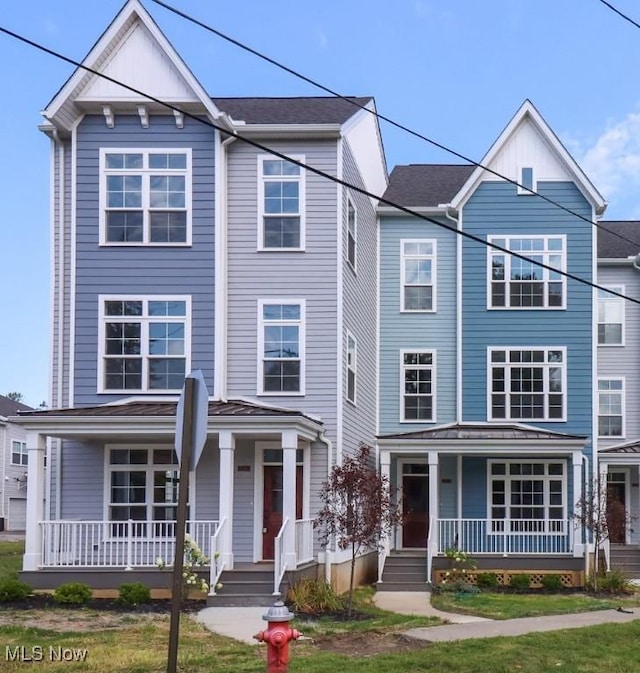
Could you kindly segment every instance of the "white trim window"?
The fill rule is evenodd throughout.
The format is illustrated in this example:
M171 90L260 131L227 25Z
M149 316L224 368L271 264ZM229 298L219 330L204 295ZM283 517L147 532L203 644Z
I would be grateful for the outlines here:
M533 460L529 461L510 461L490 460L488 464L491 532L531 533L565 533L567 505L566 470L565 462Z
M489 371L488 375L489 393L489 405L488 414L489 420L546 421L564 421L566 413L566 350L563 346L555 348L488 348Z
M435 365L435 351L401 351L401 379L402 383L401 422L435 422L435 382L436 378Z
M603 438L614 437L620 438L625 436L624 431L624 379L599 379L597 383L598 407L598 436Z
M305 304L304 300L284 299L280 300L258 300L258 395L304 395L304 332Z
M611 346L623 346L625 342L625 307L624 300L620 297L611 294L605 290L598 289L598 345ZM611 286L607 288L621 294L625 294L625 286Z
M179 467L177 457L172 447L159 448L119 447L110 447L107 452L107 475L106 486L107 520L115 522L138 521L175 521L177 512L179 477ZM148 536L150 532L135 526L136 535Z
M528 237L514 236L489 236L487 241L507 250L519 253L536 262L540 262L559 271L551 271L530 262L488 247L488 308L497 309L566 309L566 296L565 277L558 272L566 272L566 237L562 235L555 236L533 235Z
M181 390L190 364L190 298L185 296L136 297L132 296L100 296L99 392L156 392Z
M357 342L355 338L351 333L347 331L346 344L347 344L346 353L346 399L353 404L356 404L357 370Z
M517 186L517 195L533 195L537 188L537 183L534 168L532 167L521 167L520 172L519 184L523 187Z
M145 245L170 246L191 244L191 149L102 149L100 151L100 214L101 244L106 245Z
M429 239L400 240L401 250L401 312L436 312L436 273L437 241Z
M353 271L356 272L357 258L357 213L354 205L350 198L347 202L347 261Z
M258 198L259 202L258 215L258 250L304 250L305 242L304 212L305 208L305 185L304 172L300 166L273 156L266 155L258 157ZM290 157L298 161L304 162L304 155Z
M26 442L14 440L12 440L11 447L11 465L28 466L28 455L27 446Z

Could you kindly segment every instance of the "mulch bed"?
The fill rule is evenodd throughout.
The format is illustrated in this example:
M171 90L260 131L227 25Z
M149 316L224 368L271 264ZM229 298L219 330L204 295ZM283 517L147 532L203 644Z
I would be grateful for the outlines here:
M125 613L154 614L171 614L171 601L167 599L153 599L149 602L134 606L121 603L115 599L103 598L95 598L80 606L76 604L62 604L56 602L51 594L35 594L27 598L17 601L4 602L0 604L1 608L9 608L19 610L37 610L54 608L59 609L77 610L81 607L91 610ZM205 602L200 600L188 600L182 607L182 612L187 613L197 612L205 607Z

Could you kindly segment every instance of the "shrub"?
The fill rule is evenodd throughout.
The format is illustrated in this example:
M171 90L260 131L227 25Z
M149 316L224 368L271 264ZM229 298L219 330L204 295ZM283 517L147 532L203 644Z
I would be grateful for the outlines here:
M0 602L9 602L21 600L31 595L32 593L32 588L27 584L20 581L16 578L11 577L0 580Z
M606 593L619 594L633 593L633 589L629 581L623 572L618 570L612 570L598 576L597 583L598 590Z
M119 592L118 601L125 605L132 606L147 603L151 600L150 589L142 583L136 583L122 584L119 588Z
M290 588L287 595L287 601L294 611L312 614L320 614L326 612L335 612L343 609L344 605L342 600L335 592L331 586L326 581L307 578L303 578Z
M495 589L499 587L498 577L496 573L490 572L484 572L476 574L476 587L483 589Z
M547 574L542 576L541 582L544 589L551 592L557 592L563 589L563 587L561 575L557 574Z
M522 592L528 590L530 587L530 575L522 573L524 574L515 574L510 576L510 583L509 585L513 591L518 592Z
M54 602L62 604L82 605L87 603L92 597L92 592L90 588L87 584L75 582L71 582L60 585L54 592Z

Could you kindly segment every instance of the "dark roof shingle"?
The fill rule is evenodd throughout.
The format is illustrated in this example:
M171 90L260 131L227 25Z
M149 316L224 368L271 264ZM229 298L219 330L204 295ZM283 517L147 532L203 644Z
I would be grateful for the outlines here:
M389 185L384 195L385 199L406 207L435 207L441 204L449 203L464 184L476 167L472 165L438 164L413 164L396 166L392 171L389 178Z
M33 408L19 402L17 402L5 396L0 395L0 416L7 417L15 415L18 411L29 411Z
M636 256L640 251L640 221L607 221L603 220L599 222L598 235L598 259L625 259Z

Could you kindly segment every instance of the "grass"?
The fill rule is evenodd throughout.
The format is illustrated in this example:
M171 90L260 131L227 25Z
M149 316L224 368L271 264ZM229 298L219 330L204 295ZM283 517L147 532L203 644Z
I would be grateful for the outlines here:
M8 541L0 542L0 579L11 576L16 578L18 572L22 567L22 556L24 552L24 542L20 541L12 542Z
M615 608L620 606L631 607L640 605L640 594L622 597L599 597L581 593L567 594L513 594L482 592L478 594L445 592L433 595L431 602L434 607L443 611L473 615L501 620L515 618L578 613L582 612Z

